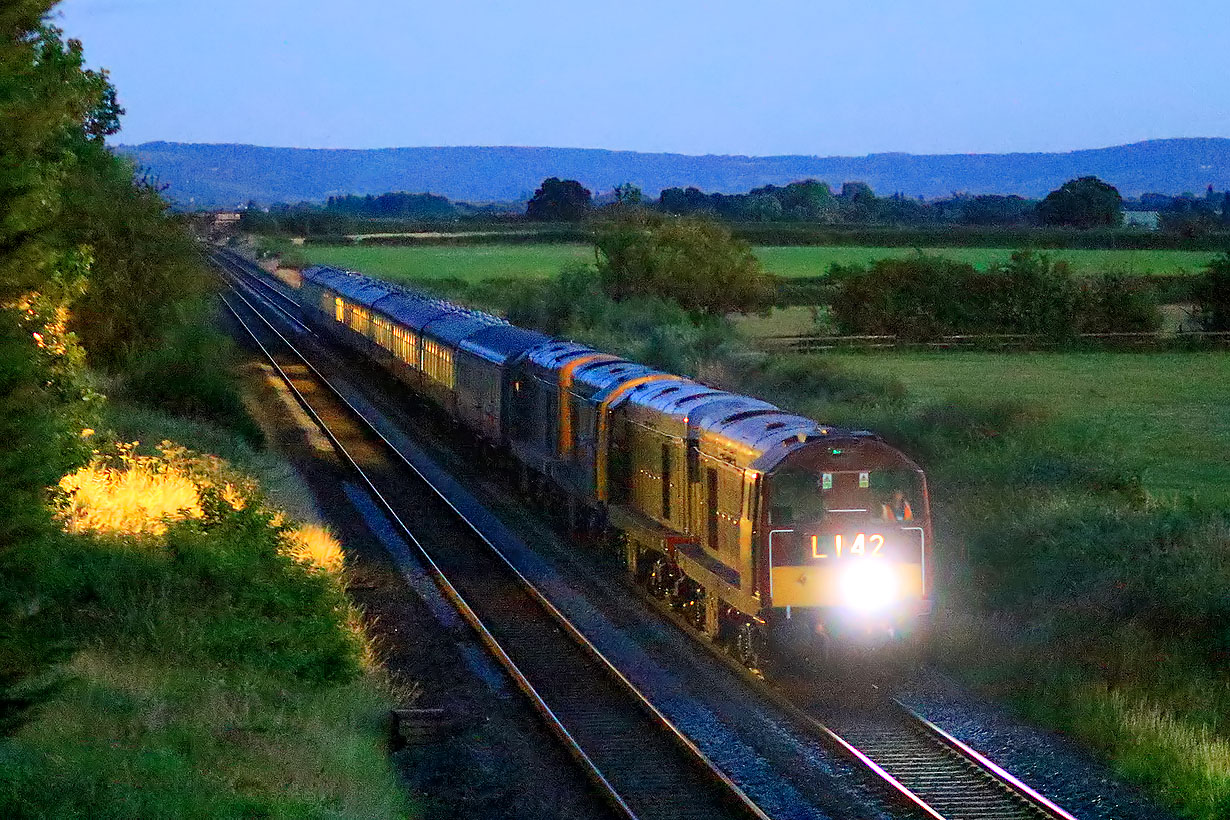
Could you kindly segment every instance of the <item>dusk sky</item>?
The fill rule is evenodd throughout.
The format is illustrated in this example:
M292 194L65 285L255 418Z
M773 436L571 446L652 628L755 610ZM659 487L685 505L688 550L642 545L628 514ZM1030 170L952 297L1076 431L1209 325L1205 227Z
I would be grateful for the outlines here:
M118 142L161 140L339 148L445 145L539 145L689 153L858 155L873 152L949 153L1072 150L1167 137L1230 136L1230 15L1224 0L971 2L764 0L757 2L593 2L356 0L67 0L59 8L56 23L84 43L90 65L109 68L127 112Z

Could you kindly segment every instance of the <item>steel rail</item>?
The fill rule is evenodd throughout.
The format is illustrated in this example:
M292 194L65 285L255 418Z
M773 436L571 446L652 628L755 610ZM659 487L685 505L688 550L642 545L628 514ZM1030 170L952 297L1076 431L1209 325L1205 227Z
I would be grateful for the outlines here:
M486 546L515 578L525 592L596 662L609 677L665 730L699 767L723 788L729 800L743 814L763 820L770 819L746 794L666 716L559 610L512 563L468 517L420 470L235 287L235 293L312 375L372 434L405 466L421 479ZM379 503L419 552L442 589L529 698L555 732L622 812L631 817L635 815L557 714L553 711L456 588L420 541L416 538L385 496L340 442L265 346L225 297L224 303L291 388L296 398L360 477ZM249 290L254 297L269 303Z
M1059 820L1078 820L1073 815L1022 781L1014 775L969 745L961 741L898 700L894 698L893 703L901 710L908 720L914 721L920 728L954 751L960 756L974 763L982 770L989 773L1024 800L1032 804L1047 817Z
M875 751L850 738L851 733L838 731L780 689L770 684L757 672L749 669L716 644L699 642L715 657L741 676L752 689L776 706L796 723L870 771L892 797L934 820L963 820L968 816L979 818L1022 817L1038 820L1078 820L1074 816L981 753L946 732L894 698L887 701L900 719L927 737L934 747L943 747L950 756L960 758L968 767L967 785L970 777L979 778L983 784L995 780L1010 793L1024 814L953 813L937 807L909 783L909 777L892 773L893 766L884 764ZM694 636L697 632L689 622L640 587L632 587L640 598L681 630ZM962 783L952 782L948 788L962 788Z
M1076 820L1073 816L967 745L958 741L895 700L888 700L880 711L860 716L842 715L843 722L856 724L839 730L809 714L809 718L817 728L867 765L889 785L936 820Z
M247 269L243 260L236 258L234 254L221 248L211 256L216 262L220 262L234 274L242 275L246 280L259 285L262 289L298 310L299 306L294 300L276 287L266 281L264 275L257 275ZM270 306L280 314L292 322L301 330L315 337L315 331L298 317L285 308L270 302Z
M702 642L712 652L742 672L754 686L800 723L815 732L870 771L898 798L934 820L961 820L966 817L1026 817L1053 820L1076 820L1075 817L992 761L920 716L896 700L890 701L902 720L930 739L937 753L958 758L969 766L969 775L982 783L992 782L1004 788L1006 798L1015 804L1011 807L1005 806L1006 813L946 813L935 807L908 782L911 778L894 774L892 768L876 760L876 753L862 748L747 670L719 648ZM464 513L379 431L363 418L370 429L395 452L402 462L432 488L438 497L517 575L544 607L553 614L578 641L587 642L583 635L534 586ZM610 671L629 686L633 686L614 665L598 653ZM675 729L682 741L704 756L682 733ZM245 276L261 281L263 275L244 270ZM340 397L357 416L363 417L344 397ZM297 354L313 372L319 372L299 354ZM646 698L646 705L657 714L661 714Z

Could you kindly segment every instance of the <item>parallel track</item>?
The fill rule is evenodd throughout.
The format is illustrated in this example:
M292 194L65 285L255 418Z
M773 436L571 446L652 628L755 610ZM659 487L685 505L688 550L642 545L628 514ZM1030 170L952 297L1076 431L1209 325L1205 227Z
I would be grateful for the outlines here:
M819 709L805 708L775 689L760 683L757 687L815 733L868 768L903 804L934 820L1072 820L1076 818L967 745L960 742L898 702L889 700L872 709L861 708L821 717ZM249 261L228 254L217 261L219 265L278 303L270 306L307 332L313 332L296 317L298 305L291 297L252 269ZM535 589L533 596L559 619L565 618ZM477 528L466 519L466 524L482 538ZM578 631L573 639L588 644ZM501 561L511 569L511 564L501 555ZM524 584L530 583L512 569ZM631 686L617 670L618 678ZM449 507L464 519L450 502ZM667 816L688 816L669 812ZM603 658L610 671L615 669ZM297 350L295 355L306 364Z
M1076 820L1073 816L985 757L893 699L870 709L848 710L823 722L808 713L807 718L817 729L874 771L887 785L934 820Z
M638 818L768 818L765 814L527 580L447 497L412 465L264 316L254 302L268 301L232 282L232 291L222 299L240 327L247 333L422 559L439 586L593 781L623 816ZM433 530L429 544L416 537L405 519L428 515ZM229 259L218 266L247 280L250 275Z

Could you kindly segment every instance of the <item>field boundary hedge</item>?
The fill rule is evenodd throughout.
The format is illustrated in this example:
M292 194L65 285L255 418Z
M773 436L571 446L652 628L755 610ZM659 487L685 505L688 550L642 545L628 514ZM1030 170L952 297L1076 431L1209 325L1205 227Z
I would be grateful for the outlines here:
M962 247L1012 249L1027 247L1037 250L1174 250L1219 252L1230 249L1230 233L1218 232L1192 237L1171 233L1125 229L1086 230L1047 228L990 228L951 226L924 228L900 228L885 226L842 226L812 223L772 223L722 222L734 235L754 245L781 246ZM304 236L308 243L419 245L445 244L476 245L507 242L520 243L591 242L594 228L590 223L478 222L424 223L377 220L334 225L322 230L296 230L299 226L259 230L255 232L286 236ZM355 242L351 236L382 233L427 234L422 236L374 237Z
M1164 331L1142 331L1135 332L1079 333L1068 339L1038 334L968 334L941 336L928 341L902 339L895 335L791 335L759 337L752 342L766 352L817 352L837 350L870 351L889 349L906 350L948 350L1007 351L1064 349L1165 351L1182 350L1215 350L1230 349L1230 331L1186 331L1177 333Z
M822 275L789 277L774 275L776 294L774 302L775 307L809 306L829 304L836 290L836 281L826 274ZM1197 273L1162 273L1141 275L1125 275L1120 278L1126 287L1147 287L1152 291L1158 304L1177 304L1195 301L1195 292L1203 276Z

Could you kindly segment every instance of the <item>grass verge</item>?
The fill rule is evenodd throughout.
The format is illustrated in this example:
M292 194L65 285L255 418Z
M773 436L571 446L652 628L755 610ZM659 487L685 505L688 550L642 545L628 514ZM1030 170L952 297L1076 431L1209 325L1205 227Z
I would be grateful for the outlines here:
M21 712L0 742L0 815L8 817L400 817L408 812L387 757L382 717L395 697L373 663L355 612L343 593L341 548L317 528L303 528L269 505L256 482L221 461L166 443L156 455L144 455L132 446L102 447L87 467L64 478L58 508L64 532L5 553L0 599L16 603L6 621L2 643L7 669L20 666L23 652L36 661L54 647L61 662L18 684L16 695L28 694L34 706Z

